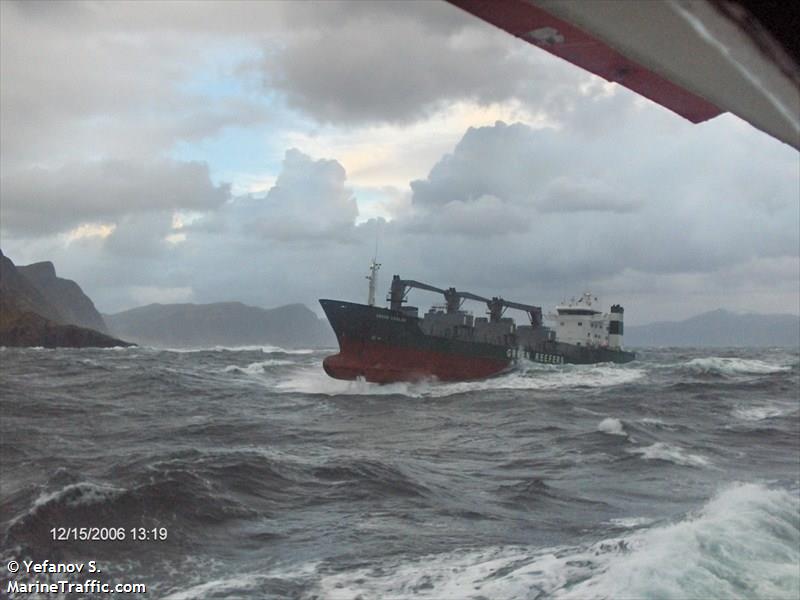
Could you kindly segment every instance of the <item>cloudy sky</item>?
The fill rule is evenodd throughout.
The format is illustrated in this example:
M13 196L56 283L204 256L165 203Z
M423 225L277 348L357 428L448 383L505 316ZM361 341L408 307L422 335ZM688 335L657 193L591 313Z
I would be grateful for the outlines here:
M331 297L365 302L367 266L377 245L384 291L392 274L548 307L588 288L608 303L623 302L630 324L687 317L717 307L743 311L799 313L800 307L800 164L797 152L729 114L695 126L665 109L532 47L445 3L112 2L50 3L0 1L0 246L17 265L52 259L60 275L77 280L104 313L154 302L206 302L235 300L266 307ZM421 294L411 298L423 306L437 299Z

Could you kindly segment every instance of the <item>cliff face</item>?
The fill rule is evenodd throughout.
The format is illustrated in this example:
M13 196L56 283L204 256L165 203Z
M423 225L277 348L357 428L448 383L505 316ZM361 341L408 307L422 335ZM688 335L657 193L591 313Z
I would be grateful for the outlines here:
M38 273L48 285L53 278L65 283L53 284L69 295L68 301L64 303L66 310L62 310L51 302L39 288L17 269L11 260L4 256L0 250L0 345L5 346L40 347L103 347L130 346L130 344L90 328L82 327L70 322L70 316L76 298L85 305L80 296L84 297L94 310L93 305L74 282L57 278L51 263L39 263L33 266L45 271L51 270L52 279L48 273ZM47 293L54 294L52 286ZM75 295L75 287L80 295ZM37 267L49 264L49 267Z
M34 286L50 304L56 306L63 318L62 322L69 323L107 333L107 326L91 300L74 281L57 277L53 263L48 261L17 267L18 272Z
M0 298L0 310L3 314L3 324L0 328L0 345L11 347L44 347L48 348L65 347L79 348L88 347L108 347L131 346L134 345L94 330L69 324L65 325L54 322L32 312L24 312L17 310L15 306L4 298Z
M264 309L235 302L208 304L154 304L111 315L104 315L113 333L143 344L166 347L193 347L262 345L266 344L287 347L331 346L335 344L335 339L329 325L304 305L294 304L272 309Z
M57 322L65 322L64 317L56 307L52 305L36 287L26 278L20 274L12 261L0 252L0 298L4 299L3 309L0 313L0 324L5 323L17 311L27 311L35 313L47 319Z

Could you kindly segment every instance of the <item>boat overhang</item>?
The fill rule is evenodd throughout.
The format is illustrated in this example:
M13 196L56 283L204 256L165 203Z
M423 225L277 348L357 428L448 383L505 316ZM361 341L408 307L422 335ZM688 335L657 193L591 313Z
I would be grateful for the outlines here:
M610 81L623 86L669 109L694 123L700 123L725 112L731 112L777 139L800 149L800 59L797 55L796 30L780 21L784 10L790 19L798 11L788 3L774 3L774 14L768 13L767 3L743 3L771 18L772 29L768 30L739 2L716 0L685 2L672 1L651 2L623 0L447 0L453 4L521 39Z

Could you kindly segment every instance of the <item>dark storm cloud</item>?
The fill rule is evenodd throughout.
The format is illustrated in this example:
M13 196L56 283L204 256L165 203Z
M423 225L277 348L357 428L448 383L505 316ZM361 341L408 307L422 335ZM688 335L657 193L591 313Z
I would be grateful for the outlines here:
M508 39L469 25L450 34L428 28L417 18L414 9L407 14L388 22L381 19L380 11L345 23L335 29L328 25L292 36L282 51L269 55L264 64L268 85L285 92L291 105L309 113L321 121L355 123L375 121L406 122L419 118L456 100L474 100L485 104L511 98L530 69L528 63L514 52Z
M164 252L170 249L170 244L166 238L172 232L172 212L156 212L144 214L124 215L117 219L115 228L111 234L103 240L102 246L105 251L115 257L129 260L133 259L137 261L158 259Z
M118 158L153 156L168 150L176 141L203 139L227 127L267 122L269 115L260 103L250 98L225 95L212 98L194 93L185 85L198 72L215 71L214 51L220 41L194 26L189 15L197 13L200 21L211 12L211 3L201 3L189 11L186 3L150 5L143 11L141 3L30 2L0 2L0 29L2 44L0 55L0 145L2 165L7 168L33 163L50 165L82 159L112 156ZM175 21L164 20L162 12L173 13ZM233 32L217 34L222 38L233 38ZM207 26L217 22L209 17Z
M509 125L499 121L492 127L470 128L451 154L446 155L435 165L426 179L412 182L413 204L420 208L437 207L454 201L470 203L488 194L518 206L526 206L529 211L537 209L543 212L575 212L580 211L627 212L635 209L640 202L631 196L631 190L617 189L614 171L609 171L609 176L583 174L598 172L605 155L595 157L595 167L590 166L597 144L589 144L579 139L575 134L551 129L535 129L520 123Z
M545 305L590 288L614 300L632 303L639 320L683 316L719 306L767 309L798 305L798 154L733 118L721 117L699 127L523 43L443 2L276 3L104 2L39 4L0 2L0 147L3 250L12 242L17 262L54 259L61 274L77 279L104 310L118 309L159 299L238 300L265 306L301 301L313 306L319 296L363 300L365 266L378 240L382 290L392 273ZM169 160L177 144L206 139L234 127L249 127L271 140L283 136L284 101L314 120L339 126L343 146L368 124L408 123L458 102L507 102L544 129L518 123L470 128L446 156L411 184L410 214L398 211L394 221L356 224L357 207L339 156L288 151L280 171L262 174L277 181L267 195L231 198L227 186L214 184L205 165ZM109 237L89 236L67 242L50 235L89 221L116 225ZM173 211L192 212L183 228L172 228ZM318 124L303 122L298 133L311 137Z
M82 223L112 221L121 215L148 212L180 210L206 210L216 208L229 198L229 186L225 184L216 186L211 182L207 164L170 161L147 162L105 160L85 163L70 164L56 169L30 168L11 172L0 179L0 187L2 191L3 229L19 234L38 235L65 231Z
M602 111L622 119L630 109L632 96L623 100L609 97L601 88L601 80L544 53L445 2L326 2L318 4L297 3L280 14L291 27L293 33L282 37L279 44L266 44L261 69L266 88L282 90L290 105L327 124L410 123L462 100L486 105L495 102L516 101L532 114L544 114L558 119L582 112L583 107L603 105ZM591 118L582 124L588 132L601 133L609 121ZM576 95L579 84L586 89Z
M719 123L702 129L679 130L652 137L653 143L634 152L602 139L586 139L580 129L538 130L522 124L507 125L499 122L491 127L471 128L453 150L435 165L426 179L412 182L414 217L398 224L414 234L431 233L430 246L438 245L440 260L453 248L449 261L473 264L496 260L495 279L504 280L527 269L530 276L554 283L556 278L581 279L611 276L629 268L651 273L711 272L755 257L796 257L799 247L796 162L791 149L775 146L761 134L740 135ZM637 126L651 131L649 113L639 114ZM469 237L472 244L447 239L452 233ZM770 160L753 161L746 158L761 150ZM491 232L507 234L504 239L490 243ZM622 128L617 134L623 139L633 134ZM663 156L671 156L667 167ZM420 246L430 242L420 238Z
M608 183L599 179L559 177L552 180L537 194L536 207L542 212L606 212L623 213L635 211L641 206L642 200L631 197L625 190L615 189Z
M437 207L433 210L420 211L403 223L404 230L410 233L435 235L442 234L459 234L476 238L486 238L496 236L528 232L532 218L530 208L501 200L495 196L485 195L469 201L454 200Z
M83 241L79 253L97 258L83 277L97 285L97 301L113 309L186 292L196 301L238 300L266 306L298 301L314 306L319 296L361 300L366 264L378 240L382 290L393 273L437 284L549 306L587 288L611 301L627 302L636 322L689 315L717 306L781 310L796 299L798 238L797 179L794 152L756 133L719 123L707 128L661 132L635 154L616 145L631 132L619 131L612 143L585 140L581 132L539 130L518 124L471 129L416 188L429 195L415 198L412 214L387 223L377 219L354 226L356 211L343 167L333 159L315 159L295 150L288 151L275 185L264 198L237 198L183 229L187 240L170 246L163 241L165 222L120 221L118 239ZM114 244L133 239L146 228L157 232L150 246L162 254L129 259L128 284L138 286L128 305L117 287L118 263L105 260ZM658 130L645 111L634 129ZM424 304L437 299L418 294L411 301Z

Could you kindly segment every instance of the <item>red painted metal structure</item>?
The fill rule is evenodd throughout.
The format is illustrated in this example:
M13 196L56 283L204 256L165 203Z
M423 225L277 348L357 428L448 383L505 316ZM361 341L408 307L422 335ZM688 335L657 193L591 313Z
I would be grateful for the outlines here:
M710 102L630 59L593 35L531 3L524 0L447 0L452 4L496 26L521 39L610 81L617 83L667 108L694 123L703 122L725 112Z
M511 364L512 359L462 355L413 347L404 347L372 341L345 338L341 340L339 353L325 358L323 362L323 368L329 376L337 379L352 380L363 378L369 382L377 383L412 382L432 378L442 381L462 381L487 378L505 371Z

